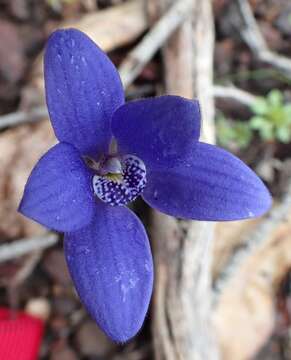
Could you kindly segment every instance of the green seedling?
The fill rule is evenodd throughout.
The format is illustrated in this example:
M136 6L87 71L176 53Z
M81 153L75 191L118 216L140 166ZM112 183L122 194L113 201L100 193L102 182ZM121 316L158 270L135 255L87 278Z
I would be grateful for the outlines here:
M273 90L265 97L258 97L257 99L251 107L254 114L251 118L249 122L251 129L258 131L259 136L265 141L278 141L282 143L287 143L291 141L291 104L285 104L282 92L278 90Z

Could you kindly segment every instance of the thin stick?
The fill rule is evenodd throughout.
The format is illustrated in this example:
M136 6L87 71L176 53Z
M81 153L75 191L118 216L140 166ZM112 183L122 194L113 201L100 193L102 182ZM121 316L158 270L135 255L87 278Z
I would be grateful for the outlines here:
M42 256L43 252L42 250L38 250L31 253L30 253L26 260L18 272L13 276L8 285L9 286L16 287L16 288L28 278L40 260Z
M37 107L31 110L26 112L22 111L13 112L6 115L0 116L0 130L6 128L28 123L36 122L48 117L48 113L46 107ZM212 93L215 98L228 98L232 100L236 101L246 106L251 106L256 99L256 96L238 88L229 86L223 86L215 85L213 89ZM131 94L128 93L128 96L131 97ZM150 87L144 91L152 88Z
M193 37L192 20L193 16L187 18L168 40L162 49L163 63L164 67L165 87L167 94L172 94L181 96L192 99L194 98L193 80L192 76L194 64L194 50L192 45ZM175 0L159 0L159 4L163 12L171 5L175 3Z
M178 360L205 359L214 360L218 359L217 348L210 329L211 303L211 273L212 245L214 237L214 225L205 222L179 221L162 213L154 212L151 218L151 233L155 256L155 289L153 299L153 327L154 353L156 360ZM201 101L204 120L203 133L206 141L211 142L214 138L214 109L212 95L213 77L213 40L214 36L211 0L192 0L193 7L190 16L163 47L163 57L166 93L172 93L190 98L197 97ZM162 5L162 11L176 0L156 0L157 5Z
M282 223L286 220L291 208L291 181L281 203L275 207L274 206L267 217L260 223L258 225L255 230L250 233L244 241L242 246L236 250L226 265L216 281L214 285L214 304L216 304L219 297L230 281L235 276L237 271L245 260L266 242L270 238L270 234Z
M141 72L144 67L150 60L156 52L165 42L191 12L193 4L193 0L178 0L165 14L147 34L143 39L127 56L120 66L119 70L123 85L126 88L132 83Z
M0 263L6 261L14 259L22 256L32 252L38 250L44 249L52 246L56 244L58 240L58 236L55 234L45 234L47 235L36 237L20 239L8 244L0 245Z
M271 65L276 68L287 76L291 78L291 60L286 57L277 54L270 50L262 34L254 16L248 0L236 0L236 1L240 15L243 21L242 28L239 29L242 36L244 40L250 48L255 56L260 60ZM238 23L234 25L237 27L242 27Z
M215 85L212 89L213 96L218 99L221 98L227 98L233 100L246 106L249 107L253 105L257 98L256 96L238 88L234 87L230 87Z
M7 288L9 303L10 308L15 309L15 310L19 308L19 287L31 274L37 265L41 258L43 251L39 250L37 251L31 252L15 275L10 279L4 278L4 283Z
M11 113L6 115L0 116L0 130L9 127L22 124L25 123L30 123L35 122L48 117L48 113L46 107L42 106L34 108L32 110L28 111L19 111Z

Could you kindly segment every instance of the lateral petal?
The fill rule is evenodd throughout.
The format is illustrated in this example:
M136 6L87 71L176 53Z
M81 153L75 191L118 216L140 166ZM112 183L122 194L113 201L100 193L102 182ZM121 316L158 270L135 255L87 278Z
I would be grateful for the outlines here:
M164 213L180 218L210 221L221 221L245 219L263 215L270 207L272 202L270 194L264 184L254 172L240 160L228 152L218 147L200 142L193 146L192 155L189 159L173 169L159 171L147 169L147 185L143 193L144 200L151 206Z
M92 186L92 175L83 162L78 151L72 145L64 143L59 143L49 150L38 162L34 168L27 182L24 190L24 194L19 207L19 211L24 215L51 229L62 232L73 231L85 226L91 221L95 204L94 194Z

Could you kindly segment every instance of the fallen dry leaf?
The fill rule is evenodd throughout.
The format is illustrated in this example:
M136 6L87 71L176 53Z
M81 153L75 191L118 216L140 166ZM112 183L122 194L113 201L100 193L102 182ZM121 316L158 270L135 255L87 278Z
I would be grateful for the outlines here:
M212 272L215 279L223 268L235 249L244 243L246 238L247 234L254 229L260 220L256 219L240 221L227 222L227 223L222 222L216 224L215 231L214 254L213 268Z
M216 332L224 360L246 360L252 358L266 342L274 329L275 309L275 296L280 282L291 266L291 212L286 222L282 222L280 226L271 233L261 247L245 260L234 277L229 281L220 298L213 317ZM216 245L216 269L221 268L221 264L217 267L217 263L224 255L225 249L223 245L230 241L232 246L226 246L226 252L230 257L232 250L244 240L248 230L251 234L252 228L250 221L245 223L238 223L220 224L219 227L221 246ZM227 236L222 239L223 232ZM244 227L246 231L242 231Z
M26 181L30 173L36 162L50 147L56 143L56 139L52 130L50 123L47 121L43 121L36 124L24 125L5 131L0 134L0 239L9 239L35 235L43 233L43 227L19 214L17 210L23 191Z
M15 96L19 90L17 84L23 77L26 66L26 59L24 50L24 46L21 40L18 28L11 22L1 19L0 20L0 35L1 33L0 49L0 99L8 100Z
M58 24L58 28L76 28L84 32L105 51L108 52L132 42L138 38L148 27L148 19L144 10L145 6L144 0L132 0L100 11L96 11L83 16L78 20ZM30 106L34 102L41 103L43 99L44 84L43 79L43 63L42 55L40 55L32 68L31 78L29 84L22 90L22 107Z

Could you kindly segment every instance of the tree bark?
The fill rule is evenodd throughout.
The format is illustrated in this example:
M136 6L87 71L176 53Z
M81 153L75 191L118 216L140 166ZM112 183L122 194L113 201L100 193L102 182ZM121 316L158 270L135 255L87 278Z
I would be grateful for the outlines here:
M153 309L154 317L152 329L153 333L155 357L158 360L214 360L218 359L217 347L211 332L210 316L211 312L211 266L214 225L206 222L181 221L157 212L153 212L151 220L151 234L153 242L155 262L155 287ZM201 104L203 123L202 135L205 141L214 142L214 108L212 95L213 27L211 4L211 0L193 0L193 14L173 36L163 49L163 55L166 93L179 95L190 98L197 97ZM159 10L162 12L173 2L169 0L156 1L157 6L162 5Z

